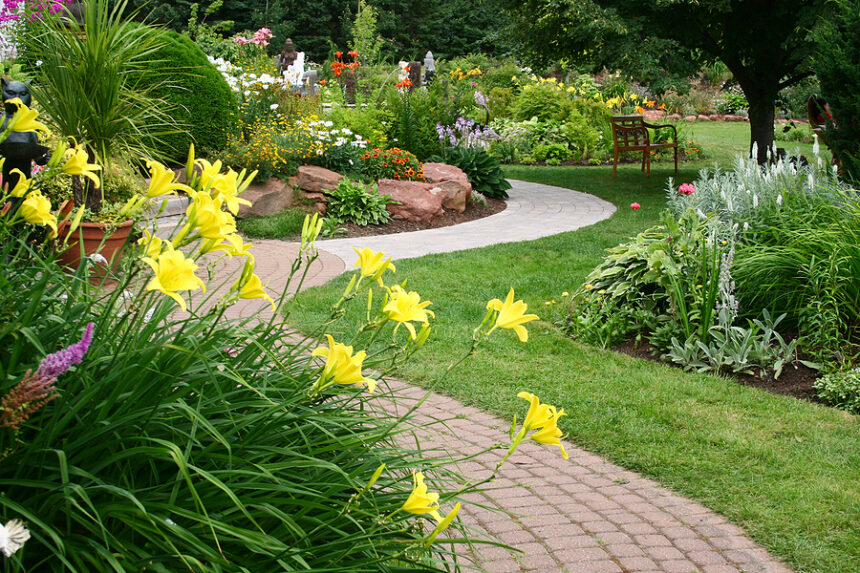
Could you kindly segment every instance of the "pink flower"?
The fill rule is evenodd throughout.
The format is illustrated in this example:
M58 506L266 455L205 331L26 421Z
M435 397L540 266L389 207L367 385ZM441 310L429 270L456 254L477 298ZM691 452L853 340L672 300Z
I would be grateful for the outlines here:
M238 36L234 38L234 42L241 45L245 45L249 43L249 41L246 37Z
M682 195L692 195L696 191L693 185L689 183L685 183L679 186L679 193Z
M642 206L637 202L633 202L635 203L631 203L630 207L635 210L637 210Z

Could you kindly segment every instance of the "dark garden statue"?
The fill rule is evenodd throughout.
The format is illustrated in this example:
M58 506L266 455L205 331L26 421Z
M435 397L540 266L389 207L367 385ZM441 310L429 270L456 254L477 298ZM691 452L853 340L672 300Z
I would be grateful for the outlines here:
M0 156L5 158L2 170L2 177L3 185L9 185L10 190L17 184L19 177L18 173L11 173L17 168L25 177L30 178L33 160L40 165L45 165L50 157L48 147L39 144L37 136L34 132L12 132L4 142L0 143ZM31 97L28 85L24 82L7 80L6 78L0 78L2 85L2 95L5 102L0 131L4 130L12 115L17 111L17 106L8 102L16 97L29 107L31 103Z

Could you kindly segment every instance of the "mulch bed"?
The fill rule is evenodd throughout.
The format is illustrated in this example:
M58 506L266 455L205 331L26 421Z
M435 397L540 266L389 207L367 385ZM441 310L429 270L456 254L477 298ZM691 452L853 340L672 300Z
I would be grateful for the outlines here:
M349 237L356 237L391 234L423 230L444 227L476 220L501 212L506 208L505 200L486 198L487 207L471 201L463 213L446 210L444 214L427 223L392 220L388 223L383 225L368 225L363 227L353 224L346 224L339 226L347 230L346 234L337 235L338 238Z
M822 403L817 397L813 384L819 373L815 370L801 364L797 363L784 366L778 379L774 379L772 370L764 372L764 376L760 376L757 369L751 374L740 374L731 376L740 384L755 387L775 394L788 395L796 398L818 403ZM652 345L645 343L636 344L635 341L628 341L614 348L614 351L640 358L673 366L674 364L661 360L657 351Z

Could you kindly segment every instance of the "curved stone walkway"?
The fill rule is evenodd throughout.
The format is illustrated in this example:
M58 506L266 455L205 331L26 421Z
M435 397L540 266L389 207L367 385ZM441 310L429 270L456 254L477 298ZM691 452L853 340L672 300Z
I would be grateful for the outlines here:
M479 570L491 573L525 572L556 573L788 573L792 571L750 540L741 529L699 504L674 493L653 482L566 442L569 461L562 460L557 450L527 442L508 460L495 481L481 494L468 494L460 515L467 525L520 551L514 554L493 545L477 545L477 555L463 549L462 559ZM345 271L357 259L351 247L379 249L395 259L480 247L496 243L532 240L589 225L609 217L616 210L610 203L583 193L550 186L514 181L506 211L487 218L452 227L392 235L319 241L320 257L310 268L303 287L322 284ZM449 451L453 457L469 456L504 440L510 422L447 397L396 381L388 381L391 397L385 408L396 412L426 398L417 411L423 445ZM298 245L277 241L258 241L253 244L258 273L276 297L283 291ZM459 470L466 478L478 482L489 475L504 453L493 449L459 465ZM251 317L263 310L258 300L231 307L232 316ZM217 275L230 271L230 264L218 266ZM287 292L293 292L296 285L288 285Z

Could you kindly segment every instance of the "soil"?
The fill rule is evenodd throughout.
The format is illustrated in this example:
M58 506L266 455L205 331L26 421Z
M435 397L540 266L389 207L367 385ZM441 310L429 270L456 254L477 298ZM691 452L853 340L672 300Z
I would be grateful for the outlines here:
M382 225L374 225L360 226L353 224L344 224L339 226L347 230L347 234L340 234L336 238L357 237L401 233L449 226L479 219L501 212L507 207L505 201L498 199L486 198L487 203L486 207L475 202L470 202L463 213L446 210L444 214L426 223L397 220L392 219L389 223Z
M756 369L753 374L740 374L730 376L742 385L751 386L776 394L787 395L817 403L822 403L817 397L813 384L819 373L815 370L797 362L784 367L778 379L774 379L772 370L765 370L761 376ZM660 363L673 365L660 359L658 351L651 345L647 343L641 343L637 344L631 340L613 348L614 351Z

